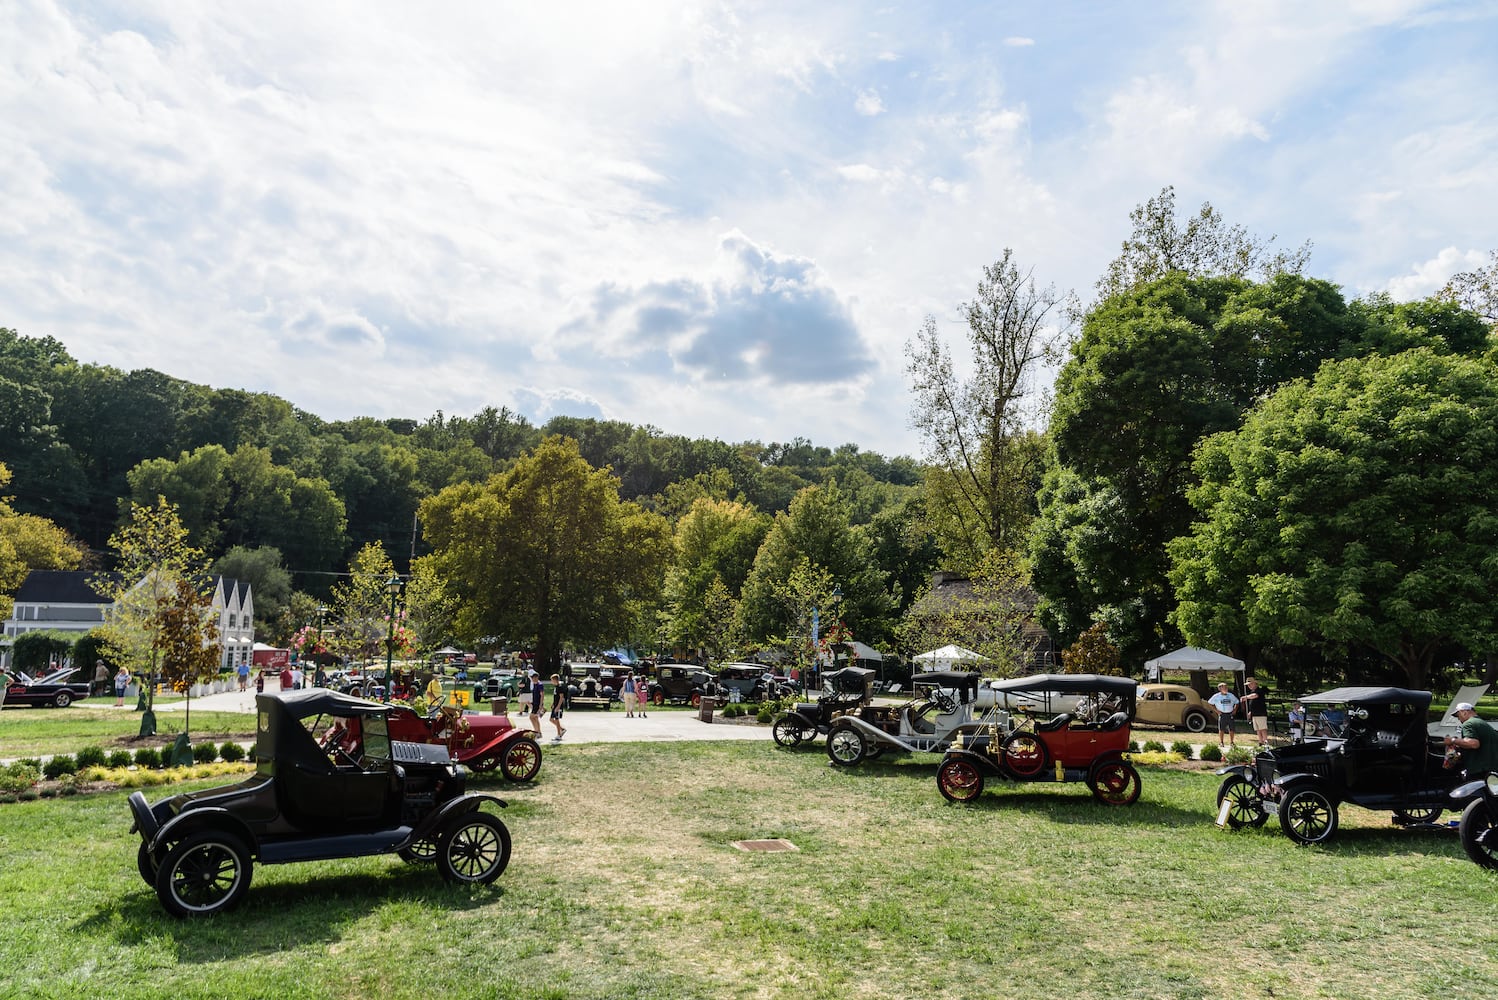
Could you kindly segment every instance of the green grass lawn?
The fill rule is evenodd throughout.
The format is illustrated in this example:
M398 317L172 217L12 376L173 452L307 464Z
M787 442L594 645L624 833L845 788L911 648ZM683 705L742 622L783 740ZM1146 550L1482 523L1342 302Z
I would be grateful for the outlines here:
M111 748L134 748L141 723L141 713L110 708L91 708L82 702L66 709L12 708L0 712L0 759L77 753L83 746L96 745ZM251 742L254 738L255 717L251 714L192 710L190 731L193 740L215 738L220 741L234 737ZM184 712L159 710L155 713L158 742L168 742L184 729Z
M244 906L218 918L184 923L168 917L138 875L123 791L0 805L0 997L431 998L952 998L1023 996L1102 998L1459 998L1498 995L1498 880L1467 860L1453 833L1394 830L1386 817L1349 807L1336 840L1324 849L1296 848L1271 819L1261 831L1224 832L1213 825L1216 778L1210 771L1144 767L1142 800L1131 809L1098 806L1081 785L993 786L968 807L949 804L936 792L932 758L880 760L849 771L831 769L822 750L726 742L547 747L543 771L533 784L475 783L506 798L515 851L509 870L492 887L454 890L428 868L407 866L392 857L257 868ZM800 849L794 853L742 854L732 840L786 838Z

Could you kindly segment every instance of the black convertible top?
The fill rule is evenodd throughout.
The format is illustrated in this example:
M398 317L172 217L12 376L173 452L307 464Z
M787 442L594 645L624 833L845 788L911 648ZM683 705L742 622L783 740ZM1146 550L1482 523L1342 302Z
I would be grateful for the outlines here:
M304 690L257 695L257 708L261 711L272 711L283 710L298 720L318 715L328 715L345 717L375 713L388 713L391 709L390 705L342 693L326 688L309 688Z
M1137 682L1130 678L1092 674L1039 674L990 682L989 687L995 691L1010 692L1041 691L1073 693L1103 692L1113 694L1133 696L1137 689Z
M982 675L976 672L952 671L933 671L913 674L911 680L912 685L931 686L942 688L951 688L966 691L969 697L975 695Z
M1431 692L1393 687L1342 687L1299 698L1302 703L1322 705L1335 704L1410 704L1427 710L1432 700Z

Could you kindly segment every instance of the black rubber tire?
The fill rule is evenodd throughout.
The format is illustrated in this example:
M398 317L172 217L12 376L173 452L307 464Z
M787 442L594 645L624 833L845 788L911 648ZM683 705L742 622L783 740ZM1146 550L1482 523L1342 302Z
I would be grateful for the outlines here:
M867 741L861 732L851 726L835 727L827 736L827 750L829 758L834 765L842 767L852 767L858 765L864 758L867 745Z
M657 707L663 706L665 702L665 697L663 691L657 690L650 695L650 701Z
M157 871L155 886L159 900L168 913L176 917L204 916L231 910L241 902L251 883L252 863L249 851L241 839L226 831L206 830L188 836L168 849Z
M1393 810L1393 817L1396 823L1403 825L1433 824L1442 814L1444 808L1437 806L1431 807L1399 809Z
M1127 761L1115 760L1096 766L1089 775L1087 783L1097 801L1107 805L1133 805L1139 798L1142 788L1141 778L1137 770Z
M945 798L952 802L963 803L973 801L981 794L984 786L984 777L980 769L969 760L961 758L954 758L943 761L939 768L937 776L938 789Z
M1206 731L1209 719L1204 712L1193 710L1187 712L1183 719L1183 726L1185 730L1194 733L1201 733Z
M793 748L799 746L805 739L803 727L797 716L785 715L775 720L772 726L772 736L777 745L787 748Z
M1003 762L1006 769L1018 779L1023 780L1034 778L1043 772L1049 762L1049 753L1043 740L1032 732L1020 731L1010 735L1003 743Z
M542 763L542 754L539 745L532 739L522 738L516 740L504 753L501 765L503 776L508 780L516 782L527 782L533 780L540 771Z
M511 851L511 837L505 825L495 817L479 811L464 814L445 828L439 839L437 849L437 865L442 877L450 883L471 885L492 883L503 873L509 862Z
M137 858L137 867L140 875L147 885L154 888L156 880L156 875L160 865L160 857L149 852L143 840L138 847Z
M1486 869L1498 871L1498 819L1483 798L1479 798L1469 803L1463 812L1458 825L1460 838L1464 850L1473 861Z
M1229 809L1226 819L1227 825L1235 830L1245 827L1256 828L1262 826L1267 820L1268 814L1263 808L1263 797L1253 783L1239 776L1233 775L1224 780L1218 791L1216 800L1219 810L1225 798L1231 798L1233 802Z
M62 690L57 692L53 699L54 706L58 708L66 708L70 706L73 700L73 696L71 692L66 690Z
M1296 843L1307 845L1324 843L1332 837L1337 829L1338 813L1336 804L1320 790L1315 788L1304 788L1290 792L1280 802L1278 813L1282 829Z

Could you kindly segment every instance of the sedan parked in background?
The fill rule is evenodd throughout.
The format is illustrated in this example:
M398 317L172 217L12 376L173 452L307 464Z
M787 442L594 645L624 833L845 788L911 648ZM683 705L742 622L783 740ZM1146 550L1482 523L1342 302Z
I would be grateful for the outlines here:
M75 668L65 668L53 672L39 679L35 679L20 671L7 674L3 705L8 706L24 705L28 706L65 708L74 702L88 697L90 685L85 682L69 682L69 678L78 672Z

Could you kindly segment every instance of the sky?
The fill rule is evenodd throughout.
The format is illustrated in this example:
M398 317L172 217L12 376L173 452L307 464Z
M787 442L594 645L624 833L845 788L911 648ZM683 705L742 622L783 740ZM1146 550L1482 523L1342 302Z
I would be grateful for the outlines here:
M906 348L929 316L960 358L967 354L961 307L1006 248L1037 282L1087 300L1126 235L1130 210L1173 185L1181 214L1210 202L1227 221L1288 249L1312 243L1307 273L1336 282L1349 298L1383 291L1402 301L1436 292L1451 274L1483 265L1498 241L1498 6L1483 0L1327 0L1283 2L775 2L674 0L414 3L256 0L5 0L0 26L0 326L60 340L77 360L278 395L323 418L454 416L505 406L538 424L558 414L616 419L690 437L812 443L921 457L924 443L912 428Z

